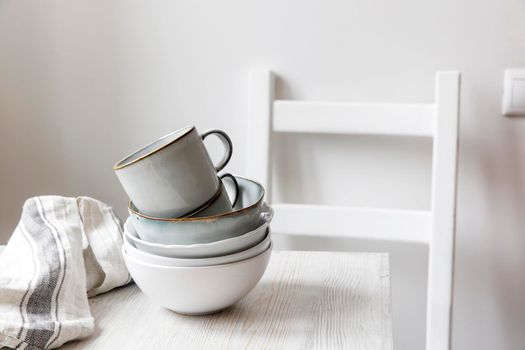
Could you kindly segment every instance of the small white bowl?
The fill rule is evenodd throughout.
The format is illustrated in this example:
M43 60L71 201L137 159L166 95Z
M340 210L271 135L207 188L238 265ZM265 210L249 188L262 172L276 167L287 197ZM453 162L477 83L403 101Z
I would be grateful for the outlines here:
M153 243L142 240L138 235L132 222L132 217L128 218L124 226L124 232L125 238L133 242L136 248L144 252L159 256L174 258L207 258L232 254L246 249L255 245L263 239L266 234L267 229L273 217L273 211L269 208L269 214L261 219L262 224L255 229L242 235L231 238L208 243L185 245L168 245L157 243Z
M268 249L271 243L270 229L268 226L267 233L264 239L248 249L232 254L208 258L173 258L160 256L147 253L140 250L135 247L133 242L126 236L124 240L124 244L127 254L131 257L143 262L153 264L164 266L194 267L201 266L208 266L226 264L248 259L260 254Z
M207 314L219 311L232 305L241 299L253 289L264 273L270 259L272 247L271 245L266 251L252 258L228 264L202 267L172 267L149 264L138 260L130 256L123 247L122 252L126 265L134 281L142 291L156 303L171 310L182 314L193 315Z

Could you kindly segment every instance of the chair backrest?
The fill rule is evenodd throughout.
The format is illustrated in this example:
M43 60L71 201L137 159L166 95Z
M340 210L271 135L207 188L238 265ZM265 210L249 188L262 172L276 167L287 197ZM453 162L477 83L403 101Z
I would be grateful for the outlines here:
M267 189L267 201L271 202L271 173L272 132L297 133L320 133L418 136L433 137L431 211L370 209L335 206L280 203L272 203L275 213L272 229L274 234L339 236L357 238L424 243L429 247L426 340L426 350L449 349L451 324L457 169L460 73L455 72L437 72L436 77L435 100L433 104L347 103L289 101L274 99L274 77L271 71L263 70L253 72L252 79L247 137L247 151L250 156L247 161L247 175L261 182Z

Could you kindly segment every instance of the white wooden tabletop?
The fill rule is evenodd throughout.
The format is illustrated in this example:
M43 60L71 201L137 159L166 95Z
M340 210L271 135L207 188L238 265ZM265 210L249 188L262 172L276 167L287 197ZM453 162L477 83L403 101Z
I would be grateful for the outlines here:
M282 349L392 349L392 332L390 302L390 283L388 255L379 253L292 252L283 251L273 253L268 269L259 284L242 300L230 308L216 314L205 316L182 316L154 304L133 284L91 299L90 303L96 326L95 334L87 339L66 344L62 349Z

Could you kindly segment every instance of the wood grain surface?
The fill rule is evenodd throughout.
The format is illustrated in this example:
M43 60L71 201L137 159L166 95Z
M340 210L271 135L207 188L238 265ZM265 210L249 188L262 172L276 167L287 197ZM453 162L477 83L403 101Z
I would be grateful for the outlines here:
M293 252L274 252L267 271L258 285L247 297L228 309L216 314L205 316L183 316L157 306L133 284L94 298L90 302L96 325L95 334L87 339L66 344L62 349L383 349L392 349L392 332L390 302L390 284L388 254L374 253Z

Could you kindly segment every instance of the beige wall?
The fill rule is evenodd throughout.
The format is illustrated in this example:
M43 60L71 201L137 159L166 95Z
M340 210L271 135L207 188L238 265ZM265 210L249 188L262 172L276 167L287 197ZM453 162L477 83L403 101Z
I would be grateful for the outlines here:
M455 349L516 349L525 347L525 214L525 119L501 117L502 71L509 66L525 66L525 0L324 1L117 1L68 1L0 0L0 150L0 241L6 241L16 224L24 198L38 194L89 195L110 203L124 216L126 198L111 170L111 164L138 146L183 125L194 124L200 129L218 127L228 131L237 146L229 170L242 174L248 154L244 151L249 69L260 67L272 68L279 76L278 97L294 99L431 102L435 71L451 69L463 72L455 295L454 342ZM422 139L400 140L388 138L294 136L279 139L277 197L295 201L428 209L430 143ZM417 246L387 245L374 246L366 242L339 242L337 248L392 251L395 337L397 349L422 349L424 324L425 249ZM325 241L280 242L314 250L329 248Z

